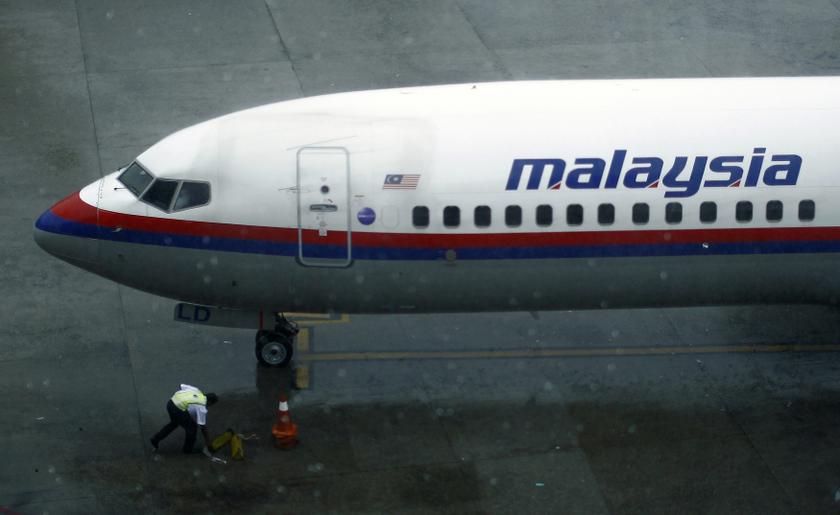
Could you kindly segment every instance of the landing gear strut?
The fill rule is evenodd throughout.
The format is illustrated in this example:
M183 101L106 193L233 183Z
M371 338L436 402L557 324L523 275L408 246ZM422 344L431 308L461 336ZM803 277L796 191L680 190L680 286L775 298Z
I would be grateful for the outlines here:
M255 353L258 361L262 366L281 367L286 367L290 362L294 353L294 338L298 334L299 330L295 323L286 319L282 314L275 315L275 327L273 331L269 330L261 330L257 332L256 337Z

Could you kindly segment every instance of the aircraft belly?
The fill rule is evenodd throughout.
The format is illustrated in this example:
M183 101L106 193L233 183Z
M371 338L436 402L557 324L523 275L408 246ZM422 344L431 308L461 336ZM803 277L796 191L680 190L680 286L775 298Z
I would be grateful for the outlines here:
M101 241L102 275L144 291L183 301L217 306L295 311L359 313L535 310L710 305L761 303L834 303L840 292L840 282L835 271L840 255L832 253L802 254L543 259L434 261L392 260L355 260L349 268L325 268L301 266L294 257L181 248L108 241Z

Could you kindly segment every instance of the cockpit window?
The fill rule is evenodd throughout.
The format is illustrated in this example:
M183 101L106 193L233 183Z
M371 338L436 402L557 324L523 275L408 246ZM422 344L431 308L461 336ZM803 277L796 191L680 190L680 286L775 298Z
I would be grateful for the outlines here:
M176 199L173 210L176 211L202 205L209 203L210 197L210 186L208 183L200 182L184 181L181 186Z
M178 185L178 181L161 179L157 179L143 196L142 200L164 211L169 211L172 201Z
M177 211L208 204L210 200L210 184L206 182L194 181L184 181L156 178L136 163L132 163L118 176L118 180L136 196L145 202L165 212Z
M118 180L137 197L141 195L152 181L153 177L145 170L136 163L132 163L119 175Z

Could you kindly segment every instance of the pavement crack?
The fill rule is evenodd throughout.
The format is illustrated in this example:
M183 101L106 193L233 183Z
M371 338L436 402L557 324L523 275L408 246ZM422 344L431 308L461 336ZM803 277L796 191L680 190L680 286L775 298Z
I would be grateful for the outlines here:
M264 2L265 7L273 28L277 36L279 44L281 45L284 55L289 62L299 87L300 94L304 96L304 89L295 65L295 63L292 59L288 47L283 38L278 25L277 24L275 16L267 2Z
M511 72L507 68L495 50L491 49L474 24L457 0L454 4L456 8L467 22L481 44L492 58L494 66L503 76L507 80L513 80L514 78Z

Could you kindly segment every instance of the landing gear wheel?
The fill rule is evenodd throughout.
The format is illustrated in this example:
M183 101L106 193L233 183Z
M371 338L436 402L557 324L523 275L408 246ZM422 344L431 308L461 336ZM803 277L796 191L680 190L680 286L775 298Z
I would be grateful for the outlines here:
M290 362L294 354L293 338L276 332L263 330L257 332L256 339L255 353L258 361L262 366L277 367L286 367Z

